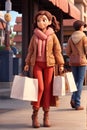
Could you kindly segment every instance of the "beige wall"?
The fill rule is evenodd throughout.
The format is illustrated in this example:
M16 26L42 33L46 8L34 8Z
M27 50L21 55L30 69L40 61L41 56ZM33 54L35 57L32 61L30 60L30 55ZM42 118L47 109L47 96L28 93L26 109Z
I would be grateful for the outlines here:
M75 4L80 11L81 13L81 17L79 18L87 24L87 0L75 0Z
M75 6L79 9L81 14L80 19L81 20L85 22L87 25L87 0L74 0L75 4ZM73 23L71 22L67 22L67 25L63 24L65 25L63 28L64 32L64 36L66 36L72 34L73 31L72 26ZM87 29L86 27L84 31L87 31ZM71 21L73 21L72 18ZM69 1L71 0L67 0ZM70 23L71 23L71 24L70 25Z

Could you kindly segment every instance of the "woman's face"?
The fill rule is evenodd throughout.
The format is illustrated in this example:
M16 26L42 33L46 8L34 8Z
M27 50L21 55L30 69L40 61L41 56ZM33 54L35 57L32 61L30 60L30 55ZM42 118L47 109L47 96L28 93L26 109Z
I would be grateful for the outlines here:
M48 19L46 15L39 15L37 18L37 24L38 28L40 28L42 30L47 28L49 24L50 25L51 25L51 21Z

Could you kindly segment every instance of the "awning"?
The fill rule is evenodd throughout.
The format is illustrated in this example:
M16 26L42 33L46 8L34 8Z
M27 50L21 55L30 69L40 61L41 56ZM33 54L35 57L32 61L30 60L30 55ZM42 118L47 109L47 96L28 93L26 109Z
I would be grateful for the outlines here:
M75 19L79 20L80 18L80 11L77 7L76 9L76 5L75 7L70 1L68 4L68 7L69 11L68 11L70 16L74 18Z
M69 0L48 0L53 3L53 5L58 7L59 8L64 12L70 15L72 18L77 19L79 20L80 18L80 11L79 10L73 3L69 2L67 1Z
M68 1L66 0L48 0L54 4L52 5L59 7L63 12L68 13Z
M15 35L14 39L13 40L14 42L21 43L22 41L22 36L20 35Z
M6 24L2 22L0 22L0 29L4 30L6 26Z
M13 31L16 32L22 32L22 25L21 24L17 24L15 25L14 26Z

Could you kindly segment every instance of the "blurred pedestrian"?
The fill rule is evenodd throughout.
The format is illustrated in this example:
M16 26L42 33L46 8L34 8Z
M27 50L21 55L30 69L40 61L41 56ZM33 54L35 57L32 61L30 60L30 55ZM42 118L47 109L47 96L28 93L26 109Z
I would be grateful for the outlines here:
M72 108L75 108L75 110L82 110L85 108L81 106L81 95L83 87L84 78L86 69L87 61L86 57L87 55L87 38L84 32L83 33L85 26L86 28L86 24L82 21L78 20L74 22L73 25L73 26L75 30L70 37L68 41L67 47L66 48L66 52L69 57L70 60L69 61L70 67L71 65L71 70L72 70L75 81L77 87L77 91L72 93L71 99L71 103L70 101Z

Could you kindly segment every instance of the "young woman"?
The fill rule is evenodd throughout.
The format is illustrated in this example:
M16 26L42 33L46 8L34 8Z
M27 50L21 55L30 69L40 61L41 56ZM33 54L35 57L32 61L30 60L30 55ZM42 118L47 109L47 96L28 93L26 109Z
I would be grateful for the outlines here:
M55 64L58 64L60 73L64 70L64 61L63 57L61 53L61 47L58 39L56 35L55 36L55 31L57 31L61 28L59 28L59 22L55 19L57 18L50 13L50 12L44 10L40 11L36 14L34 24L34 32L29 44L28 53L25 60L26 64L24 68L25 71L28 71L31 65L33 69L33 77L34 77L38 79L38 89L39 87L38 96L38 101L36 102L32 102L33 110L32 119L32 123L33 127L37 128L41 126L40 125L38 121L38 112L41 106L43 108L44 114L43 123L44 127L50 127L49 119L48 119L50 107L55 105L55 98L52 94L53 81L54 69Z

